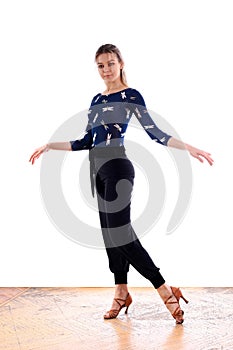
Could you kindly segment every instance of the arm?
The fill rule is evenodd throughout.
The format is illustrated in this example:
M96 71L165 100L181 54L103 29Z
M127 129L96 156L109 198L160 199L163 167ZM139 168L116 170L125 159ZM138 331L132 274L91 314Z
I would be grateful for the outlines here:
M194 147L179 140L167 134L158 128L151 117L148 112L143 98L141 94L137 90L133 90L131 98L133 97L133 104L131 104L131 110L137 118L151 139L165 146L176 148L182 150L187 150L190 154L192 156L196 158L201 162L203 162L203 157L207 160L210 165L213 165L213 160L210 153L204 151Z
M206 152L183 142L173 137L171 137L168 141L167 146L169 147L176 148L182 150L187 150L190 154L192 156L197 159L201 162L203 163L203 158L205 158L212 167L213 163L213 160L210 153Z
M159 128L154 121L150 115L148 111L144 100L142 96L137 90L133 89L132 88L131 94L128 101L128 105L132 115L136 116L136 117L150 138L160 144L167 146L168 141L171 137L171 135L169 135Z
M71 148L71 143L69 142L52 142L54 143L49 143L47 144L48 150L60 150L69 151L73 150Z
M44 152L49 152L47 151L51 150L74 151L86 149L89 149L92 142L91 129L90 131L89 123L86 128L86 130L83 137L79 139L74 141L64 142L54 142L46 144L43 146L35 150L35 151L32 155L29 160L33 165L35 161L35 160L39 158Z
M35 160L39 158L44 152L48 152L50 150L56 150L71 151L75 151L79 150L88 149L90 148L93 141L92 140L92 136L90 124L88 123L85 130L84 135L83 137L74 141L64 142L54 142L46 144L43 146L35 150L35 151L32 155L29 160L33 165L35 161Z
M43 146L35 150L35 151L31 156L29 160L33 165L35 161L35 160L39 158L44 152L48 152L50 150L58 150L71 151L71 143L69 142L53 142L55 143L50 143L46 144Z

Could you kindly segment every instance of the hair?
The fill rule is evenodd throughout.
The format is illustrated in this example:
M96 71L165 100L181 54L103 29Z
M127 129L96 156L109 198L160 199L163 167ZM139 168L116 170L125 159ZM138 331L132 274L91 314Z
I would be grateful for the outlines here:
M95 61L96 61L99 55L107 53L113 53L116 55L119 62L119 63L123 63L123 60L122 55L120 51L115 45L111 44L105 44L101 46L100 46L97 51L95 55ZM120 72L120 78L123 85L127 86L127 82L126 75L123 69L121 69Z

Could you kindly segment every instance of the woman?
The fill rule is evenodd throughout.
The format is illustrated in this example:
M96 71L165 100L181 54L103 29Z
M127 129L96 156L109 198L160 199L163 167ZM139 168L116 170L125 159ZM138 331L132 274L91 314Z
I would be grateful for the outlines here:
M122 308L126 307L126 314L132 299L127 287L127 275L130 263L140 273L149 280L158 292L177 324L183 323L183 312L180 307L179 302L180 298L187 302L179 288L169 286L148 254L139 241L131 225L130 216L130 205L134 176L134 169L125 152L124 143L124 136L131 116L135 115L151 139L165 146L186 150L194 157L203 163L203 157L210 165L214 164L210 154L180 141L160 130L149 115L142 96L137 90L130 88L127 84L124 69L124 62L118 48L111 44L102 45L97 51L95 58L100 76L104 80L106 87L105 91L96 95L92 100L88 116L88 124L83 138L76 141L49 143L36 150L30 158L32 165L41 154L50 150L61 150L72 151L88 149L89 153L92 194L96 189L101 227L109 262L109 267L115 278L115 294L111 308L104 316L105 319L116 318ZM121 183L121 196L116 188Z

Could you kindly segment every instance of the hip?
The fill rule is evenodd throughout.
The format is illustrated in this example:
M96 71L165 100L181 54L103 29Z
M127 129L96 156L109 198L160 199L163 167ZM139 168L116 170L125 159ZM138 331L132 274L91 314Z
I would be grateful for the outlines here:
M134 177L135 173L134 167L131 161L128 157L124 146L119 147L103 148L94 149L89 152L89 157L94 169L94 173L105 176L116 177L125 175L129 175Z

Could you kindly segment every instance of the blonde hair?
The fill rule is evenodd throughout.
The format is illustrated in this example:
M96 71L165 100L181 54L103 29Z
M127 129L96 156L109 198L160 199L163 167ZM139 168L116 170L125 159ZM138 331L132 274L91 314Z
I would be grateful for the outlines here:
M95 61L96 61L99 55L106 53L113 53L116 55L119 62L119 63L123 63L123 59L120 51L115 45L111 44L105 44L101 46L100 46L97 51L95 55ZM127 83L126 75L124 69L121 69L120 74L120 78L123 85L128 86Z

